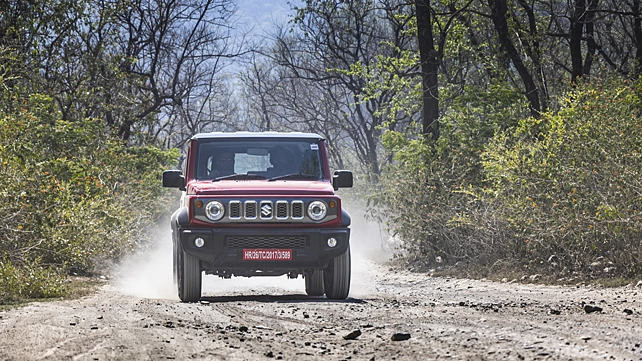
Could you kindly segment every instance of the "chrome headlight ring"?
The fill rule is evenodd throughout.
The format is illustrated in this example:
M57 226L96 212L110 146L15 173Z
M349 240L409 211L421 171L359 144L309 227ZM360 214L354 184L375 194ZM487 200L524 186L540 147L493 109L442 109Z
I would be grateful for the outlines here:
M218 221L224 217L225 211L224 205L219 201L215 200L208 202L205 207L205 214L208 219L214 221Z
M308 205L307 212L308 210L308 215L311 219L315 221L319 221L325 218L327 214L327 206L324 202L320 201L313 201Z

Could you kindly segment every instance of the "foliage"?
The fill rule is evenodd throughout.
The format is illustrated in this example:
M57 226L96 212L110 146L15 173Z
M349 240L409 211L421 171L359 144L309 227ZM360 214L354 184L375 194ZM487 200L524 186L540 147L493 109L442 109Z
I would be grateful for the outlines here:
M640 240L642 233L640 210L642 199L640 194L642 163L640 153L642 148L641 83L611 79L602 81L596 80L581 84L560 101L561 109L558 113L545 113L541 120L524 119L514 132L500 134L489 145L484 155L484 164L491 187L485 198L494 204L515 234L514 255L523 258L529 267L546 268L565 274L578 272L596 275L604 272L629 277L642 273Z
M42 267L36 262L33 264L16 267L7 258L0 261L0 304L6 302L17 301L23 299L50 298L63 296L67 291L64 285L64 281L59 272L50 267Z
M243 50L233 44L230 27L233 23L234 2L230 0L208 0L204 1L120 0L109 1L91 0L26 0L0 2L0 48L9 49L16 60L6 67L14 81L3 85L22 87L28 94L45 93L53 98L63 120L78 121L88 117L99 119L111 126L111 130L122 139L138 144L163 143L167 146L182 145L192 135L215 124L214 118L221 120L231 109L229 98L231 90L223 70L229 59L237 57ZM5 59L0 59L1 66Z
M500 221L477 198L471 189L484 188L483 168L480 157L488 139L496 132L511 127L510 119L527 113L527 106L521 96L497 85L497 93L489 93L469 88L469 96L453 106L441 120L444 131L437 143L420 139L412 140L398 132L386 132L382 138L386 149L394 154L394 161L381 178L381 190L371 198L373 207L383 209L379 214L389 225L391 232L403 240L402 250L410 262L431 267L460 262L474 262L485 257L492 257L494 250L487 249L484 234L492 233Z
M13 103L0 116L0 160L4 174L0 181L0 255L5 281L14 279L21 288L6 288L7 292L17 295L48 295L46 279L61 277L70 272L89 273L104 260L115 260L147 240L147 229L168 210L169 194L159 186L161 171L178 157L178 151L161 151L153 147L127 147L121 142L110 139L108 130L99 121L92 119L74 122L62 121L48 97L35 95L24 100L7 97L4 103Z
M540 273L565 277L632 277L640 274L642 224L640 219L642 162L640 155L642 144L642 83L611 79L584 81L560 100L559 111L545 113L538 119L527 117L528 107L524 101L514 103L519 98L498 90L491 95L480 93L443 118L444 131L438 143L430 144L420 140L411 140L399 133L387 132L383 139L387 149L394 152L395 161L382 178L382 190L373 198L375 205L385 209L384 216L393 232L403 240L401 251L410 262L433 268L453 264L467 265L466 270L485 276L491 273L512 272Z

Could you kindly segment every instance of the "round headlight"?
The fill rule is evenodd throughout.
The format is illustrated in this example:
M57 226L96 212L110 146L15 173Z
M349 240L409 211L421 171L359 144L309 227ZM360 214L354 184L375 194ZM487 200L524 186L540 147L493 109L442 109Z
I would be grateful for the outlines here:
M321 201L314 201L309 204L308 209L308 214L311 219L317 221L321 220L326 216L327 212L327 207L325 203Z
M213 221L217 221L223 218L225 212L224 207L224 206L221 202L217 201L210 201L205 207L205 214L207 218Z

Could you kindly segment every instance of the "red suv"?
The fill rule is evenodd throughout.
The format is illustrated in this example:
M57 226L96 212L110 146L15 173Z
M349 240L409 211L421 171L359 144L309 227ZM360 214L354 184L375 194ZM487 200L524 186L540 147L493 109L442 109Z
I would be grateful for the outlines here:
M353 177L351 171L337 170L331 177L324 139L319 135L307 133L247 132L230 133L204 133L193 136L187 145L186 163L184 170L168 170L163 173L163 186L183 190L179 208L172 216L174 278L180 299L185 302L199 301L201 294L202 272L225 278L236 276L277 276L286 275L290 278L304 277L307 295L325 296L331 299L345 299L349 294L351 268L349 239L351 218L342 208L341 199L333 192L340 188L352 187Z

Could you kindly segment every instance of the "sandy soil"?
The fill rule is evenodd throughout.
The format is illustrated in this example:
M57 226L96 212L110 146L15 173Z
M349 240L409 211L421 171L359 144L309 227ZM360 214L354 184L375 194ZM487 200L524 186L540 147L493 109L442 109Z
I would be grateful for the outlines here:
M374 252L358 252L378 249L370 236L353 243L353 279L350 298L340 302L305 295L303 279L261 278L223 280L210 276L204 278L204 297L200 303L184 304L177 301L171 282L171 253L161 246L156 253L133 259L125 265L94 295L75 300L34 303L21 308L0 312L0 360L159 360L163 359L254 360L430 360L438 359L481 360L642 360L642 288L636 285L610 289L582 286L559 287L448 278L394 271L372 260Z

